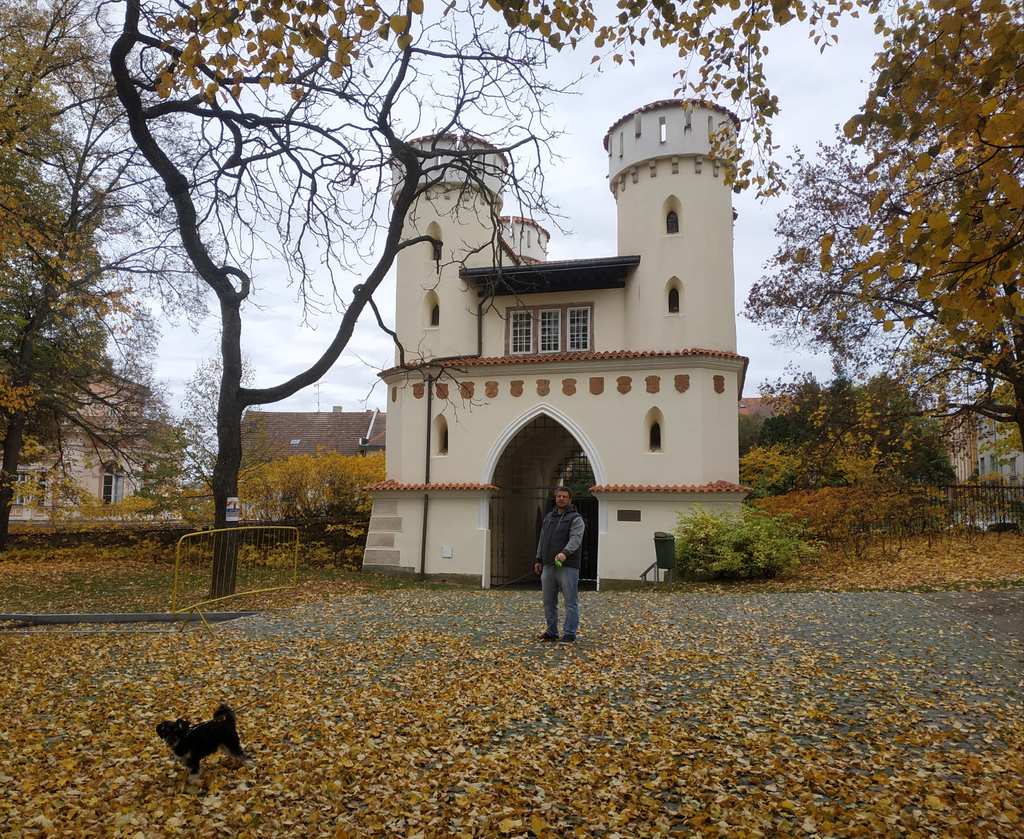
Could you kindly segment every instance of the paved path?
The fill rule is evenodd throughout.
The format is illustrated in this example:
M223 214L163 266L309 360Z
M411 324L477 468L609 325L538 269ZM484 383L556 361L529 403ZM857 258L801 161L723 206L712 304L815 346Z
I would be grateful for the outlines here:
M581 632L574 650L535 641L543 626L540 592L404 591L344 598L275 615L265 614L233 622L219 631L261 638L307 636L328 640L371 641L413 633L437 634L463 639L475 646L536 657L551 667L567 654L593 662L614 650L664 680L671 690L682 690L677 660L663 667L643 657L652 644L684 653L706 652L702 669L686 668L686 682L722 684L733 679L774 679L781 671L821 671L818 677L807 679L801 691L795 681L789 698L800 703L826 698L840 710L856 714L866 695L902 692L919 697L956 696L974 704L979 714L1002 708L1017 715L1024 695L1024 588L999 591L956 592L770 593L741 595L615 592L581 594ZM428 645L418 653L413 648L392 663L396 672L420 655L430 658ZM941 704L928 715L942 716Z
M661 591L584 593L580 642L574 646L539 643L542 615L539 593L408 590L340 596L323 603L204 628L149 635L122 632L94 638L48 632L0 639L10 676L0 688L6 715L0 726L0 775L8 786L0 800L0 834L44 817L69 834L112 835L111 814L122 813L126 835L212 835L211 818L225 836L521 836L539 818L542 836L751 835L1020 837L1024 784L1024 589L982 592L682 594ZM245 745L257 762L244 772L210 760L208 789L199 794L171 793L181 774L153 733L153 721L175 714L204 714L225 698L238 710Z

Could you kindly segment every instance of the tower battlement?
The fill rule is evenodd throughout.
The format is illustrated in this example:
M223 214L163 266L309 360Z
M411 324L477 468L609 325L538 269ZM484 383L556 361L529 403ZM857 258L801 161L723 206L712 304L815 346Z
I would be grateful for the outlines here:
M542 262L547 260L547 252L551 234L542 226L531 219L515 216L503 216L500 218L502 235L518 257L535 262Z
M485 189L500 200L509 165L507 158L497 147L482 138L466 133L461 135L451 134L428 135L410 140L409 144L423 151L434 153L436 157L423 161L424 181L441 186L460 188L467 187ZM395 167L395 191L399 188L401 180L399 167Z
M700 174L705 164L712 174L719 174L713 170L720 166L712 160L712 139L723 128L734 133L739 127L738 118L726 109L702 100L673 99L657 101L641 107L618 119L606 132L603 143L608 153L609 186L613 193L629 182L636 183L642 168L651 169L649 174L656 175L656 161L669 159L674 171L678 173L682 158L691 158L694 172Z

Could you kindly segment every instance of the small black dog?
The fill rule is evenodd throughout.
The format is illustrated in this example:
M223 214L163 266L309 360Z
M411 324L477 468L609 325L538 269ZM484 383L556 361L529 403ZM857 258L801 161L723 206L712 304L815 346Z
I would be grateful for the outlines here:
M157 734L168 744L174 754L189 770L189 782L198 779L201 760L221 749L239 762L248 764L251 760L242 748L237 734L235 714L227 704L221 704L215 711L211 720L192 726L186 719L166 720L156 725Z

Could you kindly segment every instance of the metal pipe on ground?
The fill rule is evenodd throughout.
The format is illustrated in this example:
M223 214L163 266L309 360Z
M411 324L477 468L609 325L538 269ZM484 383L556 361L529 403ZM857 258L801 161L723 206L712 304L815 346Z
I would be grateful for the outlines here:
M258 611L236 611L234 612L207 612L202 615L161 612L139 613L110 613L46 614L16 613L0 613L0 623L7 622L17 623L24 626L41 625L102 624L198 622L205 618L205 622L222 622L255 615Z

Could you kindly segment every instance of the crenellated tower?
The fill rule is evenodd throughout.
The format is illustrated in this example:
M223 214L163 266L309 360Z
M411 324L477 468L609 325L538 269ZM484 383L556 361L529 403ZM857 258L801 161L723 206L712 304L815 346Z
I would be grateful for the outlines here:
M531 219L518 216L504 216L500 219L502 236L505 243L511 250L514 258L526 263L538 263L547 261L547 253L550 240L550 233L542 226Z
M695 347L736 352L734 288L732 191L726 183L724 167L712 155L712 138L719 132L734 133L735 117L720 107L696 100L661 100L637 109L616 121L603 138L609 165L609 185L617 204L618 254L639 254L643 259L630 280L625 300L625 342L630 349L647 350Z
M401 250L396 260L396 331L409 360L475 353L477 346L477 294L459 276L460 268L491 264L494 254L489 244L502 203L501 193L508 165L504 155L482 139L467 135L431 135L411 141L414 146L438 154L425 163L424 180L431 184L406 215L403 239L426 235L442 241L438 248L427 242ZM453 153L467 151L482 152L468 160Z

